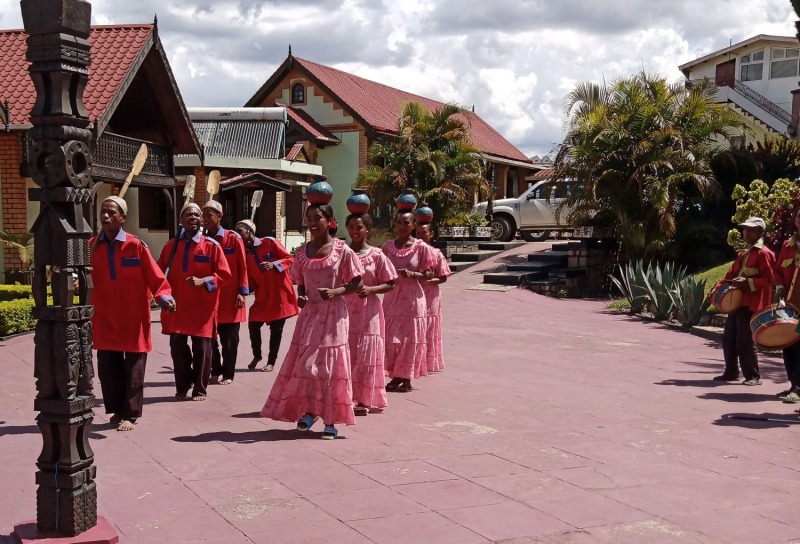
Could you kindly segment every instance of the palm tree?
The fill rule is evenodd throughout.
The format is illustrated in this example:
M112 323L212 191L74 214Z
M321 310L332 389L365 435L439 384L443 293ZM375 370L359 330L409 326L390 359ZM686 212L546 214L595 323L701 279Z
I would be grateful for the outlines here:
M368 190L376 205L381 206L393 203L394 198L404 189L414 190L420 199L429 203L437 216L443 218L465 210L471 205L470 196L474 190L488 187L482 173L479 152L469 143L469 129L463 109L453 104L447 104L432 112L417 102L410 102L405 105L398 120L397 137L378 140L371 145L369 151L370 165L359 172L356 185Z
M715 89L712 83L704 82L688 87L682 83L670 83L661 77L640 73L632 77L619 79L608 85L585 83L579 85L565 98L566 138L554 161L555 178L570 182L573 188L560 210L568 210L570 220L577 223L602 222L615 226L622 239L628 257L661 256L676 235L682 210L708 200L718 193L718 185L712 175L709 160L719 145L717 140L743 130L743 121L731 110L715 103Z

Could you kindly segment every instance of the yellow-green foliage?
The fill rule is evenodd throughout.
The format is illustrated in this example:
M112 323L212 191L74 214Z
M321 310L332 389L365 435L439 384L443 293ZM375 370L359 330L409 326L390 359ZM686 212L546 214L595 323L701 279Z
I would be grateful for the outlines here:
M741 185L736 185L731 195L736 204L736 210L732 220L736 225L752 216L764 218L767 226L766 233L772 232L775 226L772 221L776 211L782 207L791 207L793 199L797 191L797 184L785 178L775 181L771 188L764 182L760 180L754 180L747 189ZM745 245L739 230L735 228L729 231L727 240L729 245L736 249L744 249Z
M19 299L32 298L32 289L30 285L22 285L16 284L14 285L0 285L0 301L7 301Z
M31 298L2 301L0 304L0 337L33 330L37 324L32 314L34 306L34 300Z
M725 275L732 265L733 261L726 263L699 273L696 276L698 280L706 279L705 295L708 297L711 291L716 285ZM708 311L712 313L717 312L716 308L712 305L710 306Z

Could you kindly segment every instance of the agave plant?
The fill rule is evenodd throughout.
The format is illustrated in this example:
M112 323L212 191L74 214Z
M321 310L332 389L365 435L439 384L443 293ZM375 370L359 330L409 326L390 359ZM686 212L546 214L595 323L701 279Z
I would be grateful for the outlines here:
M651 273L651 266L649 263L645 269L643 260L638 260L634 262L628 262L625 266L618 265L620 279L610 274L611 279L619 291L629 301L631 313L641 313L645 308L648 302L646 287L646 279Z
M676 317L680 321L681 325L687 328L698 324L710 305L709 298L705 295L706 279L698 280L696 276L689 276L682 280L674 288L669 290L669 294L674 304Z
M645 287L649 303L649 307L656 320L663 320L667 319L672 315L674 307L674 303L670 295L670 290L676 287L686 276L686 267L678 267L674 262L667 262L662 269L659 264L652 268L652 273L645 277Z

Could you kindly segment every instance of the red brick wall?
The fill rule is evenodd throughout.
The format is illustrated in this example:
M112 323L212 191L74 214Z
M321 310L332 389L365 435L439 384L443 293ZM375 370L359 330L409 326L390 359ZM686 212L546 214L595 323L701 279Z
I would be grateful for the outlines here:
M26 183L24 178L20 176L19 170L22 159L22 132L0 133L0 176L2 199L2 228L18 234L27 231L27 210ZM21 266L16 250L9 248L4 248L5 264L6 269L13 269Z

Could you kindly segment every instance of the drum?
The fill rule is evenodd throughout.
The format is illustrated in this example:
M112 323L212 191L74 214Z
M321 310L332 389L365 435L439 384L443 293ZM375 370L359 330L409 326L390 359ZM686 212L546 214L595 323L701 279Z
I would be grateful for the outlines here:
M798 312L789 306L780 308L773 304L772 306L754 315L750 323L751 333L756 344L761 347L769 349L780 349L788 347L800 340L800 333L796 332L798 324Z
M717 286L711 294L711 303L722 313L729 313L737 309L741 306L743 295L742 291L738 289L734 289L732 285L727 283L722 283Z

